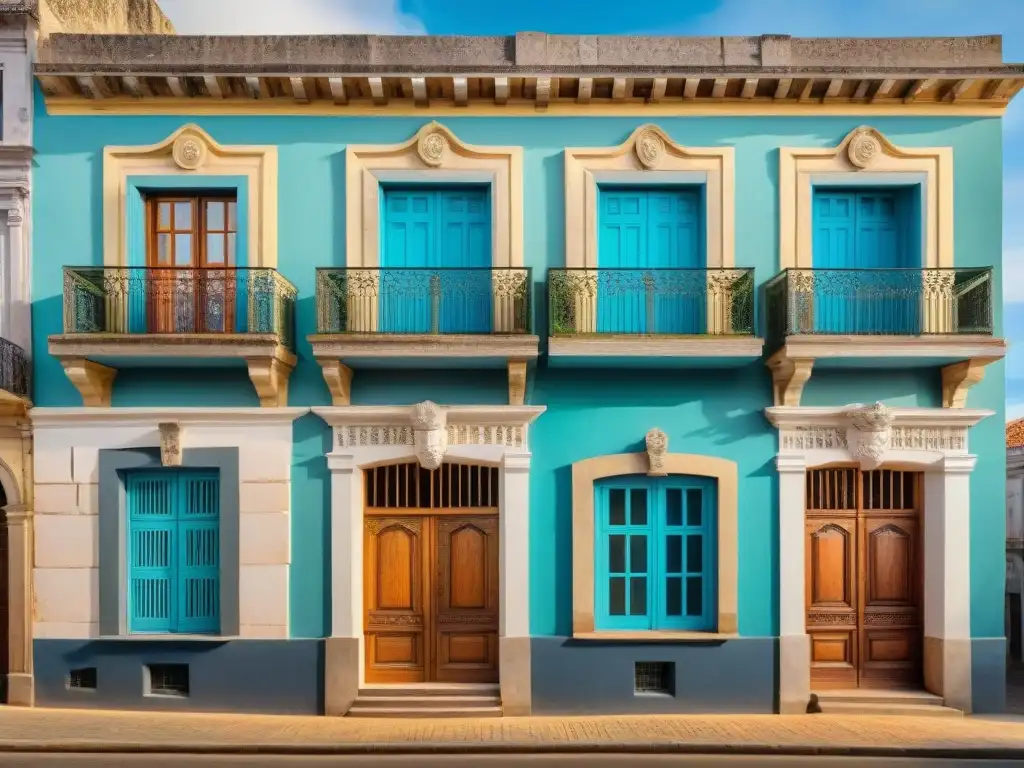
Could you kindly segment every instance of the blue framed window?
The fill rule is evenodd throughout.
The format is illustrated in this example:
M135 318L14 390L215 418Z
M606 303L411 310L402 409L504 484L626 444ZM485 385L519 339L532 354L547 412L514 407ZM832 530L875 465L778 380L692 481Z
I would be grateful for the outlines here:
M162 469L130 472L126 477L128 592L128 628L131 633L217 633L220 628L219 602L220 584L220 565L219 475L216 470L185 470Z
M610 630L654 630L709 631L716 627L717 542L716 487L713 479L684 476L654 478L643 476L622 476L601 481L595 485L597 521L595 543L595 628Z

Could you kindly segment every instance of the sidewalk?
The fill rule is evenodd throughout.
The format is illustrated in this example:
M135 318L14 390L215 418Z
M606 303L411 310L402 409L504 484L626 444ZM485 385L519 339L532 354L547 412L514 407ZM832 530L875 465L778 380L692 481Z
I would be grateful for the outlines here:
M1024 722L994 722L971 718L935 718L813 715L558 717L458 720L378 720L338 718L157 713L0 708L0 752L9 751L336 754L452 752L659 752L666 753L836 755L1024 759Z

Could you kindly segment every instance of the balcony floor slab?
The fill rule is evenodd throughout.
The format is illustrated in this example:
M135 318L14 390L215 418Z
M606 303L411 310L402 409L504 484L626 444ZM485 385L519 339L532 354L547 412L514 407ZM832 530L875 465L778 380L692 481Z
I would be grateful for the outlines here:
M573 336L552 336L548 341L549 365L561 367L599 367L627 365L633 367L732 367L746 365L762 357L764 339L750 336L669 337L665 336L613 335Z
M354 334L313 334L308 337L316 358L340 360L353 367L504 367L508 360L534 360L538 357L539 341L537 336L522 334L490 334L486 335L452 334Z
M818 367L920 368L942 366L969 359L980 358L1003 358L1008 348L1004 339L983 335L933 334L912 336L908 335L846 335L804 334L787 336L781 351L790 359L814 359Z

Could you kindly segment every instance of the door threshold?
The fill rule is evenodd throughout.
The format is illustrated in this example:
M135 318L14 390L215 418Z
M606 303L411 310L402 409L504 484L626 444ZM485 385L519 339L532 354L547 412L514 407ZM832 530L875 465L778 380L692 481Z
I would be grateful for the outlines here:
M405 683L397 682L395 683L364 683L360 686L361 690L421 689L428 691L440 691L449 690L468 691L472 690L489 691L495 691L499 689L499 683L423 682L415 682Z

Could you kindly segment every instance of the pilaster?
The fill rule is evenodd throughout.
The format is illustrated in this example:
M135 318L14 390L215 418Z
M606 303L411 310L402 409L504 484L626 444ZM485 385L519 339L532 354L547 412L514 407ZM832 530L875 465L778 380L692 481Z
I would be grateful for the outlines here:
M780 455L775 459L779 477L779 629L779 709L782 714L805 714L810 694L810 639L806 631L805 577L805 484L806 460L803 455Z
M28 506L15 504L4 507L8 539L8 654L8 683L7 704L17 706L34 706L34 685L32 647L32 554L33 550L32 511Z

